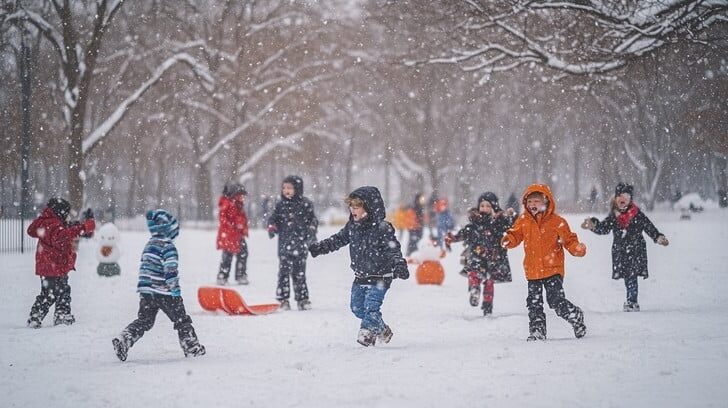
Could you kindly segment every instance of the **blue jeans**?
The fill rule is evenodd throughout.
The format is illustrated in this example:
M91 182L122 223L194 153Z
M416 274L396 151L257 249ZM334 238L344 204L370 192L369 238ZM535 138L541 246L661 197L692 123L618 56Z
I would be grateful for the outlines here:
M388 289L383 284L371 285L365 285L354 283L351 290L351 301L350 306L353 313L356 317L362 320L360 327L362 329L367 329L377 334L381 333L384 328L384 323L380 310L386 293Z
M637 303L638 297L638 279L636 275L631 277L625 277L624 280L625 285L627 294L627 301L634 303Z

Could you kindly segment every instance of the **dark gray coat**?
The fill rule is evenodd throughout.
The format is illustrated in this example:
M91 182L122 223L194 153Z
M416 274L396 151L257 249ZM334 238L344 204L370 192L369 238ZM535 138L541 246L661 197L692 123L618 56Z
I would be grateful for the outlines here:
M662 235L642 211L638 210L637 214L631 219L626 229L621 229L614 212L607 216L604 220L600 221L596 218L590 218L595 227L592 231L600 235L605 235L611 232L613 236L612 252L613 268L612 279L618 279L637 276L648 277L648 267L646 243L642 233L644 232L655 242Z
M290 200L282 195L268 221L268 226L275 226L278 237L278 256L297 257L307 257L309 244L316 241L316 237L318 222L314 212L313 202L303 196L303 180L297 176L288 176L283 182L294 184L295 194Z

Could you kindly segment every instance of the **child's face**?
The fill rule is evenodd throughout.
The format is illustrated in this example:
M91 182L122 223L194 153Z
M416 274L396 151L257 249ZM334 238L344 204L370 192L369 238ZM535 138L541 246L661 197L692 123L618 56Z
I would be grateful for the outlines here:
M481 214L492 215L494 210L490 202L486 201L481 201L479 205L479 211Z
M541 196L535 195L534 196L528 197L526 202L526 206L529 212L533 215L535 215L540 212L545 211L545 201Z
M362 220L367 214L363 206L350 206L349 208L353 219L358 222Z
M294 196L295 192L295 189L292 183L283 183L282 186L282 194L285 198L290 199Z
M632 196L627 193L622 193L616 196L615 197L615 203L618 209L620 210L624 210L627 208L631 201L631 197Z
M235 201L239 203L244 204L246 195L242 194L238 194L233 197Z

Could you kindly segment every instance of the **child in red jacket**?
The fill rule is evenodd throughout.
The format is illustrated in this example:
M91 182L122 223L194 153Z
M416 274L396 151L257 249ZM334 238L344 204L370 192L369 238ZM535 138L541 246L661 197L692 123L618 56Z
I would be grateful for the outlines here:
M35 272L41 278L41 291L31 309L27 325L31 328L40 328L42 321L51 307L55 302L54 325L63 324L69 325L74 323L75 319L71 312L71 289L68 283L68 273L75 268L76 254L73 249L73 240L82 235L91 235L96 227L93 215L90 209L85 212L83 223L69 223L70 204L63 198L51 198L42 212L30 225L27 230L28 235L38 239Z
M225 285L228 280L233 256L237 257L235 268L235 279L238 284L245 285L249 283L246 271L248 250L245 238L248 236L248 220L244 208L244 204L247 193L244 186L232 183L225 186L219 201L219 226L217 238L217 249L221 249L223 253L217 280L217 285Z

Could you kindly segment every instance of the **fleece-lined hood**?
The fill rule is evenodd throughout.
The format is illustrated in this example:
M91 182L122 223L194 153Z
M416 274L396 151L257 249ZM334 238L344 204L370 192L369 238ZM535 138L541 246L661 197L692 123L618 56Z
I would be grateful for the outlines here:
M372 221L377 222L384 220L386 217L386 212L382 196L377 188L372 186L364 186L358 188L348 195L352 198L360 198L363 202L368 216Z

